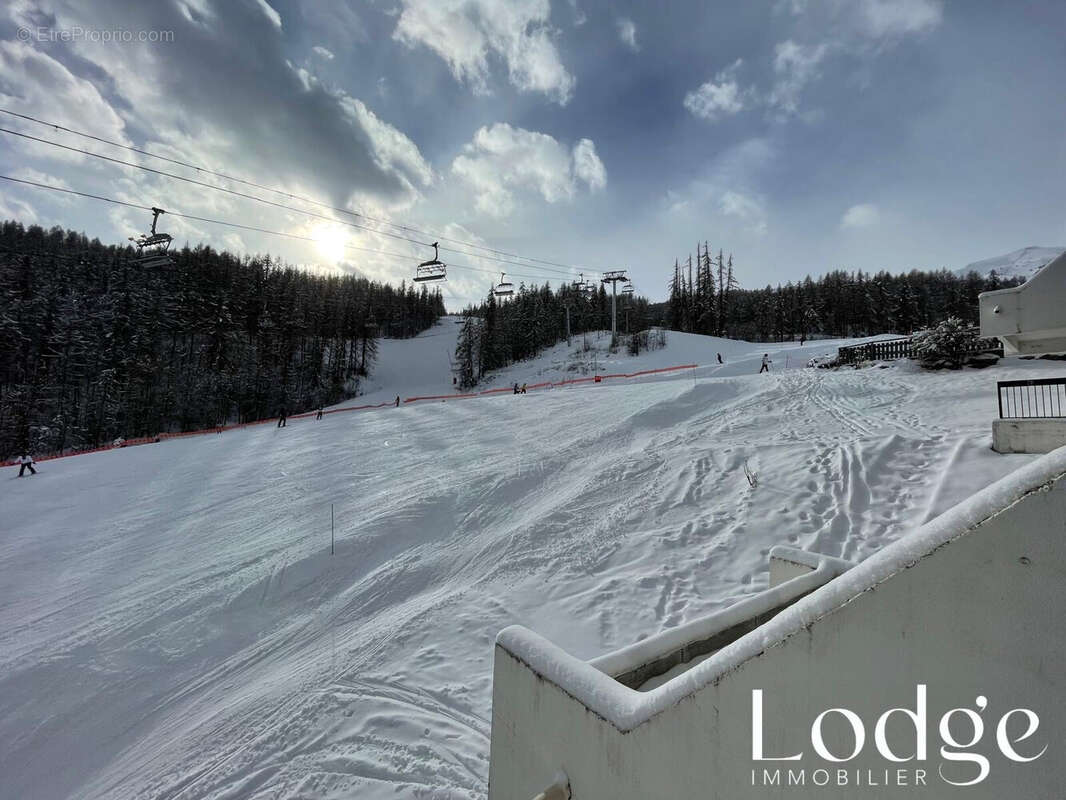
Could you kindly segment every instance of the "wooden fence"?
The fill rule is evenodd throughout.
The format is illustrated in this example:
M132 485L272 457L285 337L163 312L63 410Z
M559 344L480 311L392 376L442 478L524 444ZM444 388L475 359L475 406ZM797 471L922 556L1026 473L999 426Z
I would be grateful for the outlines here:
M913 357L913 337L903 337L895 339L891 339L838 348L838 364L852 364L864 361L879 360L893 360ZM997 353L1002 355L1002 344L997 337L975 339L972 345L966 349L965 355L975 355L983 353Z

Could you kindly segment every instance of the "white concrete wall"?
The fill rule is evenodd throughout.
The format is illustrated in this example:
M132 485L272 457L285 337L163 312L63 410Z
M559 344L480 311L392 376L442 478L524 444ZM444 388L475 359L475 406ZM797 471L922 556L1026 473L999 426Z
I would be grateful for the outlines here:
M993 450L1000 453L1019 453L1042 454L1066 445L1066 419L998 419L993 421Z
M1060 798L1066 781L1066 481L1066 450L1039 460L984 492L812 593L764 625L681 676L648 693L633 692L528 631L508 629L498 639L494 675L490 800L519 800L535 796L560 768L568 774L574 800L673 798L732 800L783 795L798 798L962 797L977 800ZM987 698L984 736L973 749L990 759L990 775L976 786L955 790L938 776L940 766L955 780L971 774L941 756L938 723L943 712L958 707L975 708L978 695ZM928 686L928 760L901 764L886 761L874 748L874 724L881 712L894 707L914 709L917 683ZM752 787L751 769L790 769L871 770L879 783L885 769L924 769L927 787L837 786ZM867 742L859 756L845 764L827 763L812 750L809 727L820 712L841 706L856 712L864 722ZM996 749L995 725L1005 711L1028 707L1040 716L1040 728L1017 749L1027 754L1049 744L1046 755L1028 765L1009 761ZM764 691L766 755L804 754L802 760L756 763L752 761L752 691ZM826 745L839 754L850 748L836 714L826 729ZM889 740L902 755L914 737L898 719L889 728ZM964 720L956 720L955 737L967 742Z
M998 336L1003 342L1005 355L1059 352L1066 350L1066 252L1045 266L1024 284L1018 287L983 293L979 296L980 326L982 337Z
M769 556L769 586L773 588L793 578L815 571L818 566L818 556L809 552L785 546L776 546L771 549Z

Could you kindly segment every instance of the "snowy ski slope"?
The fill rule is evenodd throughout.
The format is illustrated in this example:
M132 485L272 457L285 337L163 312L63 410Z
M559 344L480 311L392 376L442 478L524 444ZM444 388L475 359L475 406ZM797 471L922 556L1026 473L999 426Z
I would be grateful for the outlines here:
M584 658L733 603L765 586L767 549L782 542L859 560L1029 459L989 451L995 380L1056 373L1054 363L1017 360L983 371L925 375L908 364L854 371L779 369L832 349L830 344L765 346L671 334L668 349L601 365L614 372L693 362L711 366L674 377L438 402L292 421L286 430L265 426L45 462L38 476L18 480L5 468L0 564L0 798L477 798L486 792L493 636L511 622L530 626ZM458 326L448 319L416 340L382 343L382 362L366 400L451 390L447 354ZM563 346L495 378L495 386L571 375ZM755 375L763 351L774 359L774 372ZM744 461L760 476L753 490L743 476ZM336 519L335 554L331 555L330 504Z

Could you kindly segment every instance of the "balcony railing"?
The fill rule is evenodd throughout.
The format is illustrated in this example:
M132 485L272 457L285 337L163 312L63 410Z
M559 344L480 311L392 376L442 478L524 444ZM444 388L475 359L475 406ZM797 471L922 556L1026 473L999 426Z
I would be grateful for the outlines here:
M1005 381L997 382L999 413L1000 419L1033 419L1066 418L1066 378L1051 378Z

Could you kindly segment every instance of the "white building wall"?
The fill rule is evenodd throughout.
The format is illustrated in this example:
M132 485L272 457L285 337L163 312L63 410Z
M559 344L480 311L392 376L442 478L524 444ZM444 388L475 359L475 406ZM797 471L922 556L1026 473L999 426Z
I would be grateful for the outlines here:
M999 337L1004 344L1004 355L1058 352L1066 350L1066 252L1046 265L1025 283L1017 287L982 293L979 298L980 328L982 337Z
M1036 454L1047 453L1060 447L1066 446L1066 418L1036 418L1034 419L997 419L993 421L993 450L1000 453L1025 453Z
M654 692L634 693L543 641L539 649L516 645L523 636L503 634L496 650L489 800L533 798L561 768L569 775L573 800L671 798L731 800L769 796L895 798L902 796L986 798L1059 798L1066 783L1066 478L1066 452L1042 458L1043 465L1024 470L1025 487L995 486L982 493L999 511L958 510L932 535L896 543L894 552L872 565L877 556L810 595L780 616ZM945 710L975 706L978 695L988 698L984 736L974 749L990 757L990 775L982 783L959 791L936 775L941 764L959 779L969 775L939 756L938 722ZM914 708L918 683L928 685L929 757L923 764L886 762L874 749L873 730L877 716L890 707ZM927 787L844 787L752 787L751 769L823 769L872 770L880 782L885 769L926 769ZM864 720L867 737L864 753L846 764L826 763L814 753L808 733L817 714L834 707L850 708ZM1050 745L1045 756L1030 764L1011 763L995 747L995 725L1005 711L1022 707L1036 711L1041 727L1019 750ZM802 761L752 762L752 689L764 691L766 754L804 754ZM842 729L827 726L827 745L840 754L850 747ZM907 563L885 574L893 556ZM740 652L754 654L733 665L730 655ZM960 721L956 734L962 742L968 734Z

